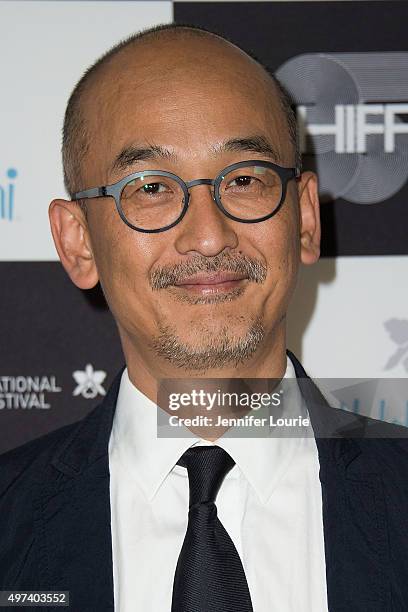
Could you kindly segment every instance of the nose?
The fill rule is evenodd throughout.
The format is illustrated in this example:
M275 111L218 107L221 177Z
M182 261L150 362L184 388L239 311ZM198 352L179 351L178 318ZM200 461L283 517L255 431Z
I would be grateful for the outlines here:
M209 179L197 179L197 181L192 181L188 184L189 190L189 206L186 214L176 228L178 233L175 243L175 247L180 254L198 254L206 256L214 256L226 249L228 250L236 248L238 244L238 237L234 227L237 223L227 218L217 206L211 187L213 182Z

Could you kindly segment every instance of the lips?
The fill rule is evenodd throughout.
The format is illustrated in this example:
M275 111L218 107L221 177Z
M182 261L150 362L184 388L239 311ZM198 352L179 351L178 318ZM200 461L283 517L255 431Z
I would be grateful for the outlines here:
M211 273L203 272L183 279L173 284L179 287L203 287L229 284L233 285L243 280L248 278L244 275L239 273L229 272L223 272Z

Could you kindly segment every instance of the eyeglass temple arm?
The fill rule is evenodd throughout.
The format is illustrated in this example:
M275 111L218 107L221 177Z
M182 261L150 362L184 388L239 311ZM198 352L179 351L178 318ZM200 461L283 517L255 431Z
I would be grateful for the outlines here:
M101 187L99 187L93 188L75 193L73 195L72 200L74 201L80 199L103 197L107 195L107 191L105 186Z

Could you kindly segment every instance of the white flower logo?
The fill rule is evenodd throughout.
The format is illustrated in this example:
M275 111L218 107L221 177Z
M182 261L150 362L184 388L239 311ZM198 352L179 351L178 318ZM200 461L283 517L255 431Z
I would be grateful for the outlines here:
M73 372L73 377L77 384L76 388L74 389L73 394L75 396L81 395L86 398L89 399L95 398L99 393L102 396L106 394L105 390L102 385L102 384L106 377L106 372L94 370L93 366L91 364L87 364L84 371L78 370Z

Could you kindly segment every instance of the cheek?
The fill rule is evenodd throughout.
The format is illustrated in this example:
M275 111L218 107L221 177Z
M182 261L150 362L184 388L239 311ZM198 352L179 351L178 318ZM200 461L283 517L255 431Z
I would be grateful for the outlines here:
M146 295L150 288L148 281L148 273L153 257L151 236L130 230L120 219L113 218L108 214L91 224L92 229L91 234L92 247L101 285L110 308L115 317L122 318L125 311L140 309L146 300Z
M297 226L293 218L285 223L282 229L281 237L277 249L279 252L279 259L278 268L276 276L276 288L281 304L282 310L286 312L289 303L297 282L297 278L300 262L300 244Z
M268 269L268 277L266 289L267 294L266 301L268 308L281 310L285 310L296 285L300 256L299 227L297 214L296 203L292 203L283 209L263 228L258 240L258 247L265 259Z
M300 255L299 230L299 224L296 206L298 204L291 202L286 202L278 214L261 227L257 238L257 242L265 257L268 267L268 272L275 280L279 277L283 277L291 273L292 268L297 266Z

